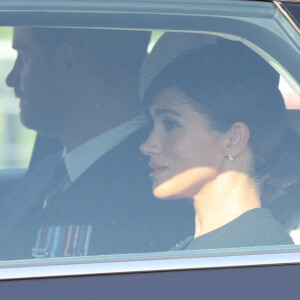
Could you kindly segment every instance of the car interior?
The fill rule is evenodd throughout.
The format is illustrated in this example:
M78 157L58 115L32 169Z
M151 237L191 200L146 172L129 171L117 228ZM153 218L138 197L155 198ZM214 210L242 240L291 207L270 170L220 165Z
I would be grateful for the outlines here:
M299 36L294 32L289 32L286 20L274 12L267 14L260 11L259 3L257 8L247 10L243 7L236 11L236 15L232 17L226 16L226 8L220 7L212 12L212 7L201 6L200 16L193 15L195 10L189 11L189 17L183 14L164 16L164 8L153 8L152 15L140 15L136 12L125 14L118 13L114 18L104 9L99 16L82 13L81 18L74 18L74 14L65 12L64 17L58 16L55 20L47 17L49 11L42 14L36 12L34 20L29 21L30 12L25 12L22 18L15 18L10 22L10 15L4 15L1 23L0 34L7 47L12 45L13 27L22 28L28 26L52 28L60 28L79 27L86 30L126 29L151 32L151 38L148 50L149 54L159 39L166 32L180 32L223 39L227 41L238 42L252 50L273 68L280 76L280 82L279 87L287 109L288 127L300 137L300 68L299 51L300 47ZM244 249L216 249L156 252L144 253L114 253L101 255L69 257L41 258L22 260L1 261L1 265L5 267L12 267L35 266L38 274L42 274L42 269L38 270L40 266L54 265L59 267L49 275L65 274L62 265L67 263L69 275L79 275L85 273L80 268L81 263L86 264L88 269L95 262L113 264L111 272L131 272L139 268L146 272L161 268L161 262L166 259L170 259L163 268L168 271L178 268L195 268L200 265L202 269L214 266L232 266L232 261L219 262L218 257L229 258L235 256L245 261L235 262L237 266L249 263L251 254L265 254L298 252L300 243L300 226L296 226L290 233L295 245L279 245L267 247L256 247ZM10 57L0 56L0 63L5 71L0 86L0 94L3 110L3 136L6 144L0 147L1 152L4 158L0 171L0 204L9 196L25 175L31 172L42 162L47 158L63 149L63 145L59 140L41 135L34 132L25 130L19 119L19 101L15 97L13 89L5 86L5 77L13 66L15 55L11 49L12 53ZM90 272L97 274L106 274L105 264ZM14 278L13 269L6 271L6 278ZM122 270L122 263L129 261L133 265L126 265ZM137 261L143 261L144 265L140 268ZM294 190L296 196L300 193L299 188ZM200 258L205 258L205 262L201 261L195 261ZM280 219L281 211L276 207ZM259 264L263 266L266 262L262 260ZM28 273L25 277L36 276ZM12 156L19 157L13 161ZM12 145L17 149L12 151ZM10 132L15 132L13 137ZM156 9L160 12L155 14Z

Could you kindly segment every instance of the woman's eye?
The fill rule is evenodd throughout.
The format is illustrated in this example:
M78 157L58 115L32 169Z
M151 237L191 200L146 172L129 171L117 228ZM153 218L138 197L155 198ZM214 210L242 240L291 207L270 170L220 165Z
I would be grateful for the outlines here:
M171 119L164 119L163 122L164 126L166 131L170 131L174 129L179 127L179 123Z

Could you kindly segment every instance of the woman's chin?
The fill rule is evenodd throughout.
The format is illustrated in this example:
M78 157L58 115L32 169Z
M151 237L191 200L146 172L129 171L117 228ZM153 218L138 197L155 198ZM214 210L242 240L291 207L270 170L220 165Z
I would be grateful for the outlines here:
M154 184L153 187L153 195L157 198L165 200L171 200L176 199L183 198L177 190L176 192L176 189L166 182L163 183L158 185Z

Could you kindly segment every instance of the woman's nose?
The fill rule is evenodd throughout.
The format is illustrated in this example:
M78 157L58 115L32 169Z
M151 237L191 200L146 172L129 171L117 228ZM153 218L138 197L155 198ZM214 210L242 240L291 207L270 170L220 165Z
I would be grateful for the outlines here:
M151 133L146 141L140 146L140 150L143 154L151 156L151 155L155 154L159 154L161 149L159 144L155 139L152 133Z

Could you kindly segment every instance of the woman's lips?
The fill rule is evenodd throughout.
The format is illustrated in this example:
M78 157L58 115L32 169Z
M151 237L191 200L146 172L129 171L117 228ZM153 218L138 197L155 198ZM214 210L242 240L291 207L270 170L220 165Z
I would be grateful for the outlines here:
M149 163L149 167L154 170L148 175L153 178L156 177L165 170L168 168L166 166L162 166L154 163Z

